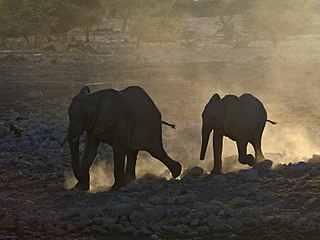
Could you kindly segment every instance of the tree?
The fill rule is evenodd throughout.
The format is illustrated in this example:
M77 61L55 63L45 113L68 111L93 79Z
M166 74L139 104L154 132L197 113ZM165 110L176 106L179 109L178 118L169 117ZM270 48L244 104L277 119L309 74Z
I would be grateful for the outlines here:
M86 42L90 42L90 35L93 26L98 25L102 23L103 14L105 10L101 0L73 0L72 2L77 8L75 14L75 25L81 27L85 33L86 38Z
M112 17L120 18L122 19L122 23L121 32L125 32L127 28L129 19L136 15L141 10L139 9L143 7L143 2L140 0L110 0L106 3L107 14Z
M296 33L300 31L312 22L312 8L316 1L311 0L307 1L303 0L255 0L250 3L247 10L244 11L243 16L243 25L244 29L254 33L261 33L266 36L270 39L274 47L277 48L279 40L288 35Z
M50 8L50 1L43 1L35 0L37 1L27 0L1 0L0 23L0 30L2 38L3 39L14 37L22 37L26 39L28 43L32 44L34 47L38 47L39 43L49 35L49 28L56 21L52 18L48 17L48 12Z
M160 1L154 0L139 0L139 8L136 8L134 14L132 14L129 24L129 31L130 35L137 39L137 47L139 47L141 41L150 41L157 42L161 43L170 41L176 39L176 38L180 31L179 26L180 23L179 18L175 17L173 13L173 8L172 8L174 1L170 0L164 0Z
M0 34L2 46L4 45L7 38L18 38L23 37L27 42L35 47L39 47L44 40L51 41L54 37L61 40L66 41L68 32L73 29L78 27L84 29L86 36L86 41L90 41L90 34L92 26L99 24L102 22L103 9L102 0L0 0Z

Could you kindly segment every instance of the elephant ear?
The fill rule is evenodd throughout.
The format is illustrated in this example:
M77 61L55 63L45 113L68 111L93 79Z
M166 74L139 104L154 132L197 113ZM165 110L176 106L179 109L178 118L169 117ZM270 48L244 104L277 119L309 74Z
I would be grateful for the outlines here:
M219 95L220 94L215 93L211 98L209 101L209 103L213 103L221 99Z
M110 89L103 91L103 95L100 100L100 104L98 107L97 119L94 128L94 134L97 135L101 134L105 131L107 130L118 121L125 116L126 113L128 108L128 104L122 94L118 91Z
M228 95L223 99L224 105L224 123L223 128L226 130L232 129L236 126L235 125L242 121L242 120L244 116L245 107L242 101L237 97L233 95Z
M85 86L83 87L82 87L79 93L80 94L90 93L91 92L89 86Z

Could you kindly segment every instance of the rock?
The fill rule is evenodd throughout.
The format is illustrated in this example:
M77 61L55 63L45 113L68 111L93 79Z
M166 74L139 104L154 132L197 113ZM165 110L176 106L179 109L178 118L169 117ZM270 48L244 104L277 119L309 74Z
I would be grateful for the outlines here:
M15 228L15 218L11 216L6 216L1 220L0 221L0 230L4 230L13 229Z
M294 171L298 173L300 173L307 172L310 168L310 167L307 163L303 162L299 162L299 163L292 165L293 172Z
M19 103L22 107L29 108L30 108L32 104L28 102L24 101L19 101Z
M7 128L4 124L0 123L0 138L3 138L10 134L10 132L8 128L8 126Z
M86 234L90 234L92 232L90 228L89 227L85 227L82 231L82 233Z
M197 232L202 235L206 235L210 230L210 228L208 226L204 225L205 226L201 226L197 228Z
M317 228L318 230L319 226L320 225L318 225L313 221L311 220L309 221L305 224L307 228L311 230L315 230Z
M147 235L151 235L154 233L145 227L143 227L139 229L142 234Z
M240 221L243 225L252 226L250 227L255 226L259 225L260 221L257 219L253 217L244 217L240 219Z
M197 177L203 175L204 171L204 169L200 167L196 166L194 167L193 167L190 169L186 169L183 174L183 177Z
M43 96L43 94L41 90L36 90L34 89L30 91L28 95L30 98L39 99L37 98L42 98Z
M153 221L152 220L149 224L149 226L150 230L154 232L155 233L159 233L161 231L162 227L162 223L160 221L160 223Z
M119 200L119 202L124 203L132 202L134 200L129 197L125 195L126 196L122 196Z
M58 222L59 218L57 213L54 211L45 211L47 212L42 212L40 215L40 221L42 224L49 223L54 223Z
M238 219L231 217L233 218L229 218L227 221L228 224L234 229L238 231L242 229L243 229L243 225Z
M247 199L246 199L242 197L237 197L233 198L230 202L230 204L231 204L237 207L244 206L248 204L248 203Z
M6 236L0 235L0 239L3 240L18 240L18 237L14 236L10 236L8 235Z
M111 226L111 231L117 233L125 233L126 229L122 224L115 224Z
M34 129L30 129L26 131L26 134L29 136L33 136L37 134L37 131Z
M30 140L23 140L21 141L20 142L20 146L24 148L30 147L32 144Z
M309 220L317 220L318 218L318 213L315 211L311 211L313 212L307 212L305 215L305 217Z
M137 206L137 204L133 203L121 203L112 207L112 214L117 217L125 216L129 216L136 210Z
M11 82L7 83L6 83L4 87L11 90L15 90L19 88L17 83Z
M0 218L3 218L8 210L8 209L0 207Z
M190 223L191 226L195 226L199 225L200 221L198 218L196 218L192 219L192 221Z
M21 117L20 116L16 111L15 113L15 111L11 113L10 116L10 121L12 122L17 121L23 118Z
M28 225L36 225L40 220L40 216L32 214L27 214L26 212L22 212L21 214L20 212L19 220L22 221Z
M237 208L239 209L235 209L232 215L233 218L239 219L243 217L244 217L244 216L243 212L241 208Z
M296 222L300 220L301 216L301 214L297 212L289 212L287 213L283 216L281 217L284 219L286 219L290 221L291 222Z
M246 178L247 181L255 181L259 180L259 175L257 170L253 169L249 169L245 170L241 170L239 171L239 175L245 178Z
M226 230L225 229L225 224L221 217L215 216L216 215L212 215L208 216L208 217L206 222L208 226L209 226L211 230L218 231Z
M192 233L190 229L187 225L179 224L181 225L173 226L169 227L169 231L171 231L173 233L181 235L190 236L192 235Z
M134 211L129 217L130 220L136 222L134 221L138 221L142 219L149 222L154 221L158 221L162 219L165 214L165 211L163 207L161 206L154 208L146 208L145 210L141 211Z
M219 215L223 216L230 217L234 214L234 210L232 208L228 207L225 208L221 211Z
M131 181L130 183L125 186L120 188L120 191L125 192L137 192L141 190L141 188L135 181Z
M29 211L35 208L35 203L33 201L29 200L25 200L23 204L23 208L28 211Z
M237 235L233 233L233 234L228 235L228 239L233 240L237 239L239 237Z
M48 147L50 143L48 139L46 139L40 143L39 146L39 147L43 149Z
M155 195L156 196L151 196L153 197L149 198L149 202L154 205L158 205L162 200L163 199L159 196Z
M310 163L320 163L320 155L317 154L313 154L312 159L309 160Z
M97 217L93 218L92 221L94 224L101 225L103 227L107 228L112 225L116 223L116 219L112 217L105 215L106 216Z
M175 196L171 196L167 198L167 204L172 205L175 203L176 203L177 199L177 197Z
M150 236L151 240L162 240L162 238L154 234Z
M53 141L49 144L48 148L53 149L60 149L61 147L61 145L57 142Z
M125 232L126 234L130 234L136 232L137 230L135 227L131 226L128 225L128 227L126 224L125 228Z
M187 193L189 194L180 195L176 197L176 199L177 203L182 204L187 203L191 203L196 201L200 198L194 193Z
M259 172L264 172L270 170L273 164L273 161L267 159L263 161L258 163L253 166L253 169L257 170Z

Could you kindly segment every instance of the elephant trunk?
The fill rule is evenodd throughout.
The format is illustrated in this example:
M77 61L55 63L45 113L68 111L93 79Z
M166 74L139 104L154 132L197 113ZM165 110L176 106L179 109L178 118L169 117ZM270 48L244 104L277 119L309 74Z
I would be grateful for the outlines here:
M201 147L200 160L204 160L205 156L208 143L210 134L211 132L211 130L206 128L203 125L202 130L202 142Z
M70 131L68 134L68 138L71 155L71 159L73 172L75 176L78 181L81 179L80 174L79 154L79 136L78 136L74 134L70 134Z

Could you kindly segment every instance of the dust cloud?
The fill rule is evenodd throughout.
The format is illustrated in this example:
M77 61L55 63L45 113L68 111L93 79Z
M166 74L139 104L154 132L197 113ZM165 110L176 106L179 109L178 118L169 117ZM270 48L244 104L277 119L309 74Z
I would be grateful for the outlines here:
M315 154L320 153L320 104L320 98L318 92L320 88L319 71L317 62L320 51L319 41L311 36L291 38L284 41L280 41L277 49L262 41L253 44L248 48L234 48L220 44L215 45L203 36L214 35L217 29L199 28L193 29L198 37L195 41L195 46L183 46L171 43L160 45L153 43L142 43L139 49L139 57L144 56L140 65L132 64L123 71L121 76L110 84L105 84L99 88L109 88L122 89L130 85L138 85L144 88L149 94L161 111L163 120L177 124L176 131L163 125L163 140L166 151L170 157L182 163L184 170L197 165L204 168L205 172L210 172L213 165L212 138L209 142L205 161L199 159L201 139L201 114L205 105L215 92L222 96L229 94L241 95L245 93L250 93L260 99L268 112L268 118L279 123L274 126L267 122L262 140L262 148L266 158L274 162L273 166L303 161L307 161ZM113 167L109 160L104 161L97 161L91 168L91 182L92 192L108 189L113 184ZM140 152L138 158L136 172L138 178L148 173L171 178L164 165L146 153ZM248 168L237 161L237 151L235 143L225 137L223 151L223 171L228 172ZM69 188L75 183L70 174L66 174L66 187ZM109 68L110 75L120 69ZM249 143L248 152L253 154L253 148ZM195 20L195 26L199 26L199 20Z
M176 131L163 125L163 140L165 149L170 157L182 163L184 170L197 165L202 167L207 173L211 171L213 164L212 139L210 138L205 161L199 161L201 138L201 113L205 104L216 91L222 96L226 94L235 94L239 96L247 91L258 97L264 104L268 113L268 118L277 122L277 125L266 124L262 140L262 147L266 158L274 161L274 165L293 163L310 159L313 154L320 153L320 142L318 121L320 110L317 104L318 97L312 92L318 89L317 82L313 81L314 86L306 89L301 82L305 77L300 73L308 70L299 68L295 73L291 68L286 76L287 70L275 71L269 70L262 79L263 83L255 86L242 79L223 80L224 74L216 81L217 76L212 76L212 81L201 82L201 75L209 75L200 71L194 84L184 80L176 80L172 86L155 89L147 85L143 86L159 107L164 120L175 123L177 127ZM109 188L113 183L113 167L108 159L109 164L103 161L94 164L91 169L91 192L103 191ZM136 172L138 179L148 172L159 176L172 177L165 166L156 159L152 158L148 153L140 152L138 158ZM237 161L236 143L224 137L223 158L223 172L229 172L248 168ZM250 143L248 147L248 153L254 153ZM224 69L225 73L230 70ZM239 84L240 80L244 82Z

